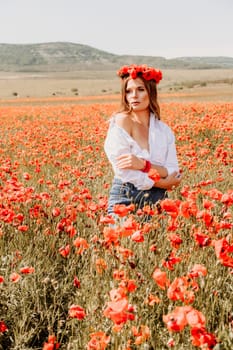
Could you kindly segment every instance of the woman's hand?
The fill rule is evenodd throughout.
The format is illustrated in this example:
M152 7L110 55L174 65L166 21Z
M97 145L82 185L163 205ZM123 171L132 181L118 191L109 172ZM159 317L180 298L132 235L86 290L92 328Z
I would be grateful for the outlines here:
M136 157L134 154L124 154L118 157L117 158L117 162L116 164L119 169L126 169L137 170L141 170L144 168L145 164L145 160L144 160L141 158Z
M179 186L180 183L182 179L182 175L181 174L177 172L173 172L165 178L163 179L161 179L157 182L156 182L154 186L157 187L169 190L173 189Z

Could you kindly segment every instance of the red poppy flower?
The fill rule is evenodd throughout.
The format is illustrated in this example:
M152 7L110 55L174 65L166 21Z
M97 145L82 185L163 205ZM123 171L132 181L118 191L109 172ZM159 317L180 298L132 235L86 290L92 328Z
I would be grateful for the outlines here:
M187 304L194 302L195 296L193 290L190 289L191 285L188 281L188 277L187 279L184 275L183 277L176 277L173 282L172 282L168 288L167 293L168 298L175 301L180 300Z
M59 216L61 212L60 208L56 207L55 206L52 210L52 214L54 217L58 217Z
M229 243L225 237L219 240L215 240L214 239L213 244L215 248L216 255L218 258L222 258L223 257L227 254L231 252L233 252L233 243L231 246Z
M213 199L221 201L220 200L222 199L223 193L220 191L214 188L208 191L206 191L206 195Z
M103 214L100 218L100 223L105 224L115 224L115 220L111 215L103 216Z
M77 318L79 320L83 320L81 319L85 318L86 314L84 309L80 306L78 305L74 305L73 303L69 309L69 317L73 318Z
M206 321L204 315L199 311L193 308L191 308L190 311L187 312L186 315L187 322L190 327L200 327L204 326Z
M150 337L151 335L149 327L144 325L141 325L139 329L139 330L134 326L132 326L132 332L134 337L136 338L134 343L136 344L134 345L140 345L147 341Z
M170 338L167 343L167 346L170 347L174 347L175 345L175 340L172 338Z
M101 331L97 331L99 332L91 333L90 335L91 339L88 343L87 346L87 350L105 350L107 347L110 341L110 336L107 336L106 333L105 333Z
M74 287L79 288L80 288L81 284L80 281L77 276L74 276L73 283Z
M149 178L153 180L155 183L159 181L161 177L160 176L157 170L156 169L152 169L152 167L148 173Z
M203 207L206 209L211 209L215 207L215 204L213 202L206 199L203 199Z
M30 274L35 272L35 269L33 267L29 267L28 266L24 267L20 269L20 273L25 274Z
M233 190L228 190L227 193L224 193L221 198L221 202L225 204L226 206L230 207L233 203Z
M3 333L7 331L8 329L8 328L4 322L2 321L0 321L0 333Z
M165 211L171 216L174 218L178 217L179 207L181 203L179 200L165 199L160 202L161 208Z
M110 297L111 301L116 301L121 300L121 299L126 297L126 292L124 288L119 288L115 289L115 288L111 290L109 294L110 294Z
M152 277L156 283L161 289L165 290L170 284L170 282L167 276L166 272L161 271L159 268L156 268L153 273Z
M14 272L10 275L10 281L14 283L17 283L21 278L21 277L18 273Z
M134 232L138 230L139 226L139 225L136 221L132 216L129 216L124 222L122 225L122 229L120 235L121 237L125 237L129 236Z
M204 349L209 350L213 349L214 347L217 343L216 337L212 334L207 332L205 328L206 327L192 327L190 333L191 331L191 335L192 345L204 348Z
M132 312L133 311L130 305L126 304L122 299L121 301L120 301L116 303L111 303L104 311L104 315L109 318L117 325L121 325L125 323L129 320L134 320L135 316ZM119 310L122 309L122 311Z
M144 302L147 304L151 306L154 306L152 305L157 304L161 302L161 300L158 296L151 294L149 294L148 299Z
M77 237L73 242L73 244L77 249L78 247L77 254L82 254L85 250L89 248L89 244L87 243L86 239L79 237Z
M209 236L208 235L197 232L196 231L193 235L195 240L199 246L199 247L203 247L208 246L211 244L211 240Z
M24 174L23 172L23 177L25 180L29 180L31 177L31 175L30 174L25 172Z
M96 267L96 271L100 274L102 274L104 270L108 269L107 268L107 264L106 262L103 258L99 258L97 259L96 259L95 263Z
M229 244L229 243L225 237L221 239L213 241L213 244L215 248L215 252L217 257L224 266L228 267L233 268L233 257L232 257L228 254L233 252L233 244Z
M62 257L66 258L70 253L70 246L69 244L64 247L59 248L59 252L62 256Z
M18 228L19 231L24 232L28 231L28 228L30 228L26 225L19 225Z
M113 273L113 279L118 280L124 280L126 277L126 272L123 270L114 270Z
M119 284L119 287L125 289L127 293L129 293L134 292L137 288L137 286L135 280L124 278L126 279L122 280Z
M168 235L168 239L170 242L172 247L176 249L178 249L181 244L183 241L179 235L174 233Z
M205 224L207 228L208 227L212 226L214 222L213 220L214 220L213 216L210 211L204 210L197 212L197 216L196 214L197 219L201 219Z
M48 338L48 342L44 343L43 349L41 350L52 350L59 349L60 345L56 340L56 337L54 335L50 335Z
M169 331L174 332L179 332L183 330L187 324L186 313L186 309L183 307L176 307L174 311L166 315L163 315L163 320L167 327Z
M116 325L120 325L127 322L127 320L133 320L135 316L134 317L133 311L134 313L134 308L129 304L125 294L125 292L124 288L117 288L119 289L114 289L110 291L110 295L111 301L107 302L107 306L105 309L103 313L105 317L110 318Z
M187 201L182 202L180 206L180 213L183 217L187 218L192 217L190 216L196 217L197 211L197 206L195 202L196 201L191 200L187 200Z
M162 261L162 265L170 270L174 270L174 265L178 263L183 260L179 257L176 257L174 252L171 252L171 253L166 259Z
M136 79L136 78L141 76L146 80L153 80L158 84L162 78L162 73L160 70L156 70L155 68L148 66L145 64L140 65L132 64L133 65L125 66L122 67L118 70L117 75L119 76L123 79L130 76L132 79Z
M141 230L137 230L139 231L134 232L131 237L131 238L134 242L138 242L139 243L144 241L144 236L142 231Z
M188 277L193 278L195 278L201 276L205 276L207 275L207 271L206 267L200 264L195 264L191 270L189 271L188 276Z
M127 215L128 215L128 213L132 211L132 206L127 206L123 204L115 204L113 208L115 215L116 213L119 217L123 217Z
M122 247L118 247L117 250L119 254L123 256L124 260L126 260L133 256L134 256L134 254L132 250Z

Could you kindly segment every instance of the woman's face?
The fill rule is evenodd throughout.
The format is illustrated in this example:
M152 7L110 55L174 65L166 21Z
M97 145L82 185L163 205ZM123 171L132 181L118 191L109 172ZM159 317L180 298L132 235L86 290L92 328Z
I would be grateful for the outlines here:
M137 79L130 79L127 84L125 93L126 95L126 100L133 111L137 111L148 110L150 102L148 93L145 87L144 82L139 78L135 78Z

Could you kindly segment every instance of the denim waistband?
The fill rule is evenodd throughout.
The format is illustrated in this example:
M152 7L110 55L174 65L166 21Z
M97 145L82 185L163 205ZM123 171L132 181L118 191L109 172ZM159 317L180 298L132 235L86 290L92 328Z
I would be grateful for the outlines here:
M112 184L110 191L108 207L108 212L111 213L113 212L113 208L115 204L123 204L128 205L134 203L137 208L142 208L148 204L154 204L158 201L166 197L166 190L154 187L148 190L140 190L136 188L133 184L128 182L124 182L118 178L114 178Z
M113 182L112 180L112 185L120 185L127 186L127 187L132 189L136 189L136 188L132 183L128 182L123 182L120 178L114 177Z

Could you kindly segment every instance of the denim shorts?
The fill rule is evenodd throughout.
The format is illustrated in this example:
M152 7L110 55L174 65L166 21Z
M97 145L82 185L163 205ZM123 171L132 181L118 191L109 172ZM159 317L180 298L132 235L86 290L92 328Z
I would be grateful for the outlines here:
M108 203L108 213L113 215L114 211L113 208L115 204L124 204L126 205L135 204L136 209L142 209L146 205L151 205L167 197L166 190L164 189L153 187L148 190L139 190L132 184L128 182L124 184L119 178L114 178L110 191Z

